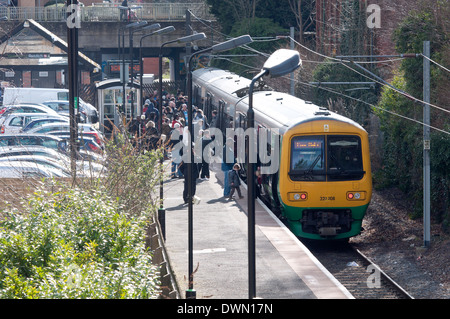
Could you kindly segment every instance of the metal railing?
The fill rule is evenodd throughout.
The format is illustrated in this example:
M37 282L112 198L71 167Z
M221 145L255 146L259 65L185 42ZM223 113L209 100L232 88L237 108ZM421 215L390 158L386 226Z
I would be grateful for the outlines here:
M216 20L209 12L209 7L204 3L154 3L152 4L141 4L138 6L130 6L130 10L126 10L125 19L129 19L129 21L143 20L164 21L184 21L186 18L186 10L189 9L196 17L207 20ZM19 21L23 21L27 19L33 19L39 22L58 22L65 21L66 17L66 7L62 5L58 6L54 6L47 7L0 7L0 17L6 17L7 20ZM102 3L87 7L80 7L82 22L109 22L120 21L124 19L124 15L121 15L121 10L117 4Z

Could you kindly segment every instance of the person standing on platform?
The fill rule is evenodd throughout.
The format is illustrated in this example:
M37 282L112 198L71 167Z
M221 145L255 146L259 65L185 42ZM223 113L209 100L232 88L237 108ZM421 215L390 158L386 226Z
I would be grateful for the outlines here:
M230 190L228 179L228 172L233 169L234 164L236 163L234 153L234 141L232 138L228 138L225 145L223 149L222 160L221 170L223 171L224 175L224 192L223 194L225 198L228 198L230 194L231 188Z
M187 164L182 161L179 169L180 169L182 173L185 177L184 180L183 199L185 204L187 204L189 200L189 186L189 182L191 182L187 176L188 170ZM193 200L194 197L196 192L196 181L199 175L198 167L194 162L192 165L192 197L190 200ZM192 147L192 152L194 152L194 147Z
M210 144L212 140L210 135L209 130L205 130L204 132L203 130L203 136L201 139L202 147L201 162L199 166L200 179L205 180L209 180L210 176L210 173L209 164L211 161L211 156L212 150Z
M240 200L241 199L244 198L243 197L241 193L240 186L241 185L239 175L238 173L240 169L240 165L236 163L235 165L234 163L233 169L228 172L229 178L228 177L231 191L230 189L229 199L231 200L236 189Z

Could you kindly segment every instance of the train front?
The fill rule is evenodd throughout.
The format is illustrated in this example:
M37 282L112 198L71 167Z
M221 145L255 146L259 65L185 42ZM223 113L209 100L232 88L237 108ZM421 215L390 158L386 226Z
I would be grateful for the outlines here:
M298 124L287 131L283 138L280 158L285 160L280 161L279 182L279 196L282 206L282 213L286 219L291 230L297 236L310 239L325 240L343 239L358 235L362 228L362 223L372 195L372 182L368 136L365 130L351 122L332 119L317 119Z

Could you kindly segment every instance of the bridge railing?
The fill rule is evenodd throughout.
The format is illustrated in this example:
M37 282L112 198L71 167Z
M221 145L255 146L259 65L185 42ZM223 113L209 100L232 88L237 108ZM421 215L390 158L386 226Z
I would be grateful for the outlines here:
M207 20L215 20L213 16L209 13L209 7L203 3L155 3L151 4L141 4L138 6L130 6L130 10L126 10L125 17L130 13L129 21L143 20L166 21L182 21L186 19L186 10L189 9L196 17ZM48 7L0 7L0 17L9 20L23 21L27 19L32 19L42 22L52 22L65 21L66 17L66 7L61 5L57 6L53 5ZM123 20L123 16L117 4L102 3L87 7L80 7L82 21L87 22L111 22Z

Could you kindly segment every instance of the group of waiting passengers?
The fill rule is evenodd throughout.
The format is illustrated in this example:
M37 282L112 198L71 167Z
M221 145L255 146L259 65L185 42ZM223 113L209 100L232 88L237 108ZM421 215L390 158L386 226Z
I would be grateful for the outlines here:
M188 106L187 97L179 89L176 95L169 93L163 88L162 97L162 115L159 111L159 105L158 92L156 91L150 96L144 97L143 112L145 115L145 120L138 119L141 128L141 132L144 137L144 148L148 150L157 149L163 142L165 146L165 159L169 158L171 149L182 139L184 127L188 126ZM193 105L193 118L194 130L197 135L196 141L202 141L202 145L206 146L211 140L208 129L210 126L215 128L215 122L216 112L213 112L213 118L211 123L203 113L202 109ZM207 180L210 176L209 167L209 163L203 159L197 166L199 178ZM184 176L182 165L173 162L171 178L181 178ZM171 138L174 131L178 131L180 139L176 140ZM131 132L137 134L139 128L135 127ZM162 117L161 124L160 128L160 117Z
M172 150L176 144L182 142L184 128L188 125L188 106L187 97L179 90L176 95L166 92L163 87L162 98L162 115L159 111L159 96L156 90L153 95L144 98L143 111L145 115L144 126L144 133L147 149L155 149L161 146L162 142L165 146L165 159L169 159ZM200 107L193 106L193 116L194 131L196 135L195 141L202 143L201 154L193 154L202 157L194 161L193 170L193 174L194 180L209 180L210 176L210 170L209 165L210 159L204 156L210 152L204 150L214 137L211 137L208 128L217 127L217 111L213 111L211 121L208 120ZM233 152L233 160L230 164L223 160L221 168L224 173L224 197L231 199L235 190L238 192L239 198L242 198L239 179L237 173L240 168L238 163L236 165L233 148L233 140L226 142L223 151L223 158L225 159L226 152ZM183 162L179 163L172 161L170 179L183 178L187 173L187 166ZM185 185L183 194L184 202L187 203L187 183L185 179ZM176 130L178 138L172 138L172 135ZM194 182L193 194L195 194L196 183ZM160 115L162 124L160 128Z

